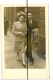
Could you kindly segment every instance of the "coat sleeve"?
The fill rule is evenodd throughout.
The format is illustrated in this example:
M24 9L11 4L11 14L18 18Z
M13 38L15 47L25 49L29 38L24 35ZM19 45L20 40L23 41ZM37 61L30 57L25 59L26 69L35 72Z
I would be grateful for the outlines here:
M33 34L38 35L39 31L38 27L38 23L36 22L35 21L33 27L32 32Z
M12 32L13 34L18 35L19 35L19 32L16 31L16 25L17 24L13 23Z
M37 21L34 21L33 24L33 29L34 29L38 28L38 24Z
M27 24L25 22L25 25L24 34L27 35Z

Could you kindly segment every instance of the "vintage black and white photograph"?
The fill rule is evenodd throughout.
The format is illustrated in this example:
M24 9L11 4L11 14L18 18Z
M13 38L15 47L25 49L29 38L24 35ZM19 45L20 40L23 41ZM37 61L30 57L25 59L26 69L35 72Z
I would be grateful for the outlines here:
M28 5L28 8L26 5L22 5L6 4L5 5L1 5L0 10L1 27L1 45L2 43L1 50L2 54L1 55L2 75L2 79L27 79L27 75L28 77L28 79L38 79L49 78L49 50L48 45L49 47L48 38L48 26L49 28L48 21L48 5L46 4L40 4Z
M46 45L45 32L45 7L25 7L21 6L23 7L4 7L4 46L5 62L5 68L8 69L23 69L27 68L27 65L29 69L45 69L46 67L46 47L45 43Z

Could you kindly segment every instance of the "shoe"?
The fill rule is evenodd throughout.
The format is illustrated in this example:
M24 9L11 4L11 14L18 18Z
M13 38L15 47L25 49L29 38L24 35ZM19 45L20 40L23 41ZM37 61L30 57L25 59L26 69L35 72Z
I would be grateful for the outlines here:
M24 67L27 68L26 64L23 64Z
M30 65L33 65L34 63L35 62L30 62Z

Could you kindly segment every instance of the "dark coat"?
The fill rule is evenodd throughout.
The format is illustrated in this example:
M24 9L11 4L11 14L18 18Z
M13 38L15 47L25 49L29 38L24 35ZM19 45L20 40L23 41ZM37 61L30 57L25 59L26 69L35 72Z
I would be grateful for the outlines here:
M32 24L31 26L28 21L28 25L27 33L28 39L27 37L28 41L27 39L28 43L28 46L29 50L27 51L31 50L29 51L33 50L30 48L32 47L31 42L31 38L32 30L36 28L38 28L37 22L33 21L32 20Z
M28 53L27 56L29 57L30 61L34 61L34 59L32 57L32 51L31 38L32 30L36 28L38 28L37 22L36 22L32 20L32 24L31 26L29 22L28 21L27 30L27 48L26 52Z

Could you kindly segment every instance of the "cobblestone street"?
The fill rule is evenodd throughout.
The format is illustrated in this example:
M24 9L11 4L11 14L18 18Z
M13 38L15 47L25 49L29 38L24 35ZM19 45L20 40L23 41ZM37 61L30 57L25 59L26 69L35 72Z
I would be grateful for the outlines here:
M22 64L22 63L21 53L20 55L20 59L21 61L17 61L17 59L16 61L17 55L14 51L14 35L8 31L7 35L5 37L4 35L5 47L5 67L8 69L19 69L20 67L20 69L24 68ZM45 66L46 60L37 55L36 51L34 54L34 50L32 54L34 59L34 63L31 67L29 60L28 61L28 67L31 68L36 68L34 69L39 68L45 68Z

